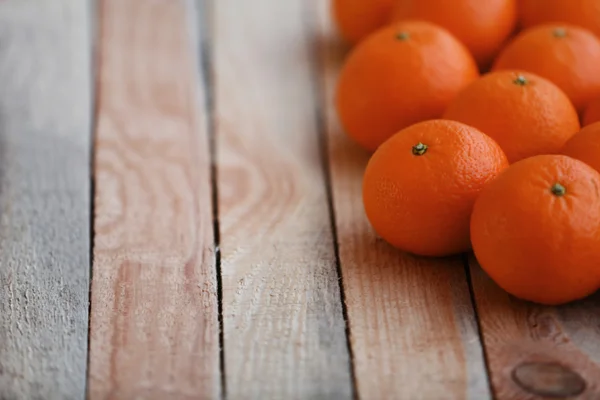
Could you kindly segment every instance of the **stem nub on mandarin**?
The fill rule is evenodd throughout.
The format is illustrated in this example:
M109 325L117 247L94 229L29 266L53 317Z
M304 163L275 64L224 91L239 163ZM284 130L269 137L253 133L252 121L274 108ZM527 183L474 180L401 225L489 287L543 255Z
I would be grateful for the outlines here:
M518 75L516 79L512 82L515 84L520 86L524 86L529 83L528 82L527 78L521 75Z
M565 195L566 193L566 188L562 185L559 183L555 183L551 188L551 190L552 194L558 197L561 197Z
M567 36L567 31L563 28L555 28L553 31L553 36L557 38L563 38Z
M415 155L420 156L426 153L428 146L420 142L419 143L413 146L412 149L412 153Z
M409 39L410 38L410 34L408 32L402 31L404 32L401 32L396 35L396 39L400 40L401 41L405 41Z

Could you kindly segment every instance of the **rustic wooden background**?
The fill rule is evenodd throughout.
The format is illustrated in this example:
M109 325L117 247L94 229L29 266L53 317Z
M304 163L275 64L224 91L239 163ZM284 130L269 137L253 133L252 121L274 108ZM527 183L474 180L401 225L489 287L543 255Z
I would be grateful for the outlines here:
M336 78L345 49L337 40L326 0L0 0L0 399L325 399L600 399L600 295L564 307L541 307L511 298L494 285L470 256L442 259L415 258L393 249L374 235L363 213L360 181L368 156L341 133L332 104Z

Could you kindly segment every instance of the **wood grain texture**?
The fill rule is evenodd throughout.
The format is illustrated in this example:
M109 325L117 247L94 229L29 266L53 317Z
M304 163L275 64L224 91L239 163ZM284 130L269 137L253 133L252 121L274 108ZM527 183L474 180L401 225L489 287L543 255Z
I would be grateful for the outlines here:
M472 256L471 265L473 284L494 391L498 400L531 400L545 398L600 399L600 293L581 301L558 307L541 306L516 299L499 288L483 271Z
M319 147L308 36L303 19L305 0L219 0L214 2L214 70L222 265L225 360L228 398L233 399L345 399L351 397L350 368L325 183Z
M99 87L96 154L95 243L92 292L89 399L216 399L220 397L217 301L213 244L210 175L206 115L203 107L194 40L189 37L196 29L189 24L195 13L185 1L100 0Z
M328 2L313 0L315 52L320 52L320 73L324 95L323 109L325 113L333 196L342 273L345 292L358 392L363 399L485 399L490 397L484 362L463 265L460 259L429 259L412 257L393 249L376 236L366 219L362 203L362 176L369 155L348 140L341 130L334 106L335 87L344 52L330 18Z
M90 142L91 104L89 18L87 1L57 0L50 2L38 0L6 0L0 2L0 399L82 399L85 394L85 378L87 349L90 231Z

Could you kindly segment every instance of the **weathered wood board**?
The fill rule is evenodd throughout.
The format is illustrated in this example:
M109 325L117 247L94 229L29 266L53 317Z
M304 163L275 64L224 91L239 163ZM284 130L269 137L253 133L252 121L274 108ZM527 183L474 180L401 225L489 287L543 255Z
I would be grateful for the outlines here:
M39 1L6 0L0 2L0 399L81 399L85 396L87 348L90 239L90 134L91 117L90 42L88 2L67 0Z
M213 59L220 229L222 262L225 367L228 398L235 399L346 399L352 396L350 368L323 167L320 150L313 82L312 57L305 17L306 0L258 1L214 0Z
M89 399L219 399L220 381L217 296L211 198L209 145L202 82L198 73L197 42L189 37L197 31L191 22L196 14L190 3L182 1L100 0L99 63L95 175L95 242L92 290Z
M546 307L515 299L502 290L487 276L472 257L470 261L473 285L494 392L499 400L533 400L543 398L600 399L600 293L581 301L557 307Z

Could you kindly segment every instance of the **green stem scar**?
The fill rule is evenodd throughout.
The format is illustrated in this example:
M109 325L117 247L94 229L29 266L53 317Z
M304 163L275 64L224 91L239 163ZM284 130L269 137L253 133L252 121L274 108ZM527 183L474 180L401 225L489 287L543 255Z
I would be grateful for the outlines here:
M518 75L516 79L512 82L515 84L521 86L525 86L528 82L527 78L521 75Z
M410 38L410 34L407 32L401 32L396 35L396 39L397 39L401 41L405 41L409 39Z
M415 155L420 156L426 153L428 148L428 146L420 142L412 147L412 153Z
M562 185L559 183L555 183L550 189L552 194L558 197L561 197L565 195L566 193L566 188Z
M567 33L565 29L563 28L555 28L552 33L554 37L559 38L563 38L567 36Z

